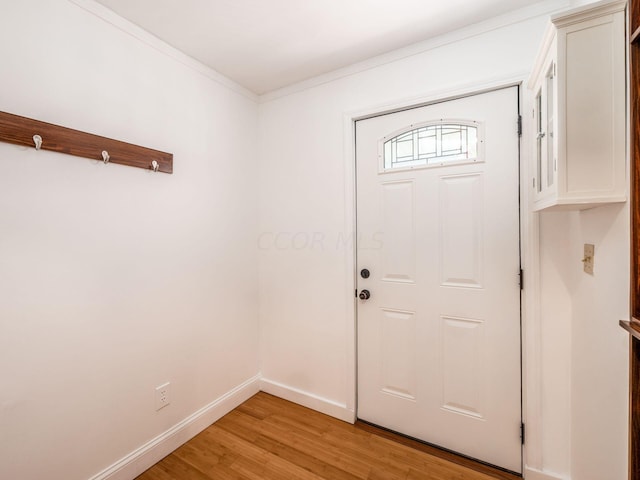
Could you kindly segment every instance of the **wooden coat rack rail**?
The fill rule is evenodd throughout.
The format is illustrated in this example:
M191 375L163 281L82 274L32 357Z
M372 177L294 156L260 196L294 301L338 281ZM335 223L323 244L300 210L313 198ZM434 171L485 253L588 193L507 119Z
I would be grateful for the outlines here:
M171 174L173 170L173 155L168 153L115 140L108 138L4 112L0 112L0 141L18 145L27 146L101 161L157 171Z

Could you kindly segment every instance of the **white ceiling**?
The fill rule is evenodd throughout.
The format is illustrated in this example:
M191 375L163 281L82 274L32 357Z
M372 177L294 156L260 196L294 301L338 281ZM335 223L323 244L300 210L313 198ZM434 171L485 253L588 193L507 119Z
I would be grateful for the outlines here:
M96 0L102 4L173 46L257 94L262 94L414 43L536 3L541 0L215 0Z

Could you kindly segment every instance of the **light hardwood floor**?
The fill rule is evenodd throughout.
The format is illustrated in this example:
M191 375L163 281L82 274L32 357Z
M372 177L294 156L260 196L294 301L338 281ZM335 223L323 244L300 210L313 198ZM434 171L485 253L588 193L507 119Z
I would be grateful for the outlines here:
M511 480L521 478L424 445L361 423L351 425L311 410L261 392L225 416L141 475L136 480L321 480L489 480L494 479Z

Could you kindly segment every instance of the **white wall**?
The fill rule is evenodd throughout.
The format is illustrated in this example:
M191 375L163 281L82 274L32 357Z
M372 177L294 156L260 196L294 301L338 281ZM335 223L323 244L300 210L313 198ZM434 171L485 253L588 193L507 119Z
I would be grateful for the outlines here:
M174 153L174 175L167 175L0 143L0 474L0 478L70 480L89 478L258 373L256 136L257 108L255 100L226 87L104 21L67 0L0 0L0 110L6 111ZM156 413L153 388L166 381L172 382L171 405Z
M372 111L413 99L487 83L499 78L524 77L530 69L547 23L547 16L541 16L464 38L448 41L420 53L292 93L268 96L260 108L260 149L261 153L260 228L263 240L260 245L260 309L262 374L267 379L330 401L348 410L353 407L352 337L353 327L353 287L349 266L352 261L352 242L343 243L340 238L351 238L353 213L348 201L352 197L351 168L346 161L344 115L350 112ZM268 241L280 235L280 243ZM323 240L303 242L314 237ZM298 243L291 237L297 234Z
M629 204L618 204L576 212L547 212L540 214L541 264L541 316L543 361L541 367L544 379L542 391L544 420L546 425L543 453L545 464L552 465L555 472L566 478L585 480L627 479L628 393L628 336L618 325L618 320L629 318ZM595 244L595 267L593 276L582 272L583 247L585 243Z
M159 174L0 143L0 478L72 480L90 478L258 373L258 312L263 387L346 419L353 408L353 332L351 172L346 162L344 113L364 111L526 74L532 63L547 20L537 16L510 26L468 30L464 41L452 35L379 66L362 66L263 97L258 126L256 102L226 81L217 82L181 57L144 43L67 0L0 0L0 109L174 153L175 174ZM628 313L628 207L611 206L578 213L542 214L540 227L541 337L540 430L527 442L536 469L579 480L623 480L626 466L626 338L616 323ZM584 242L596 244L596 273L592 278L580 273L580 253ZM153 407L153 388L167 380L172 382L172 405L156 413Z
M529 324L539 320L540 336L540 364L538 368L534 366L530 370L539 374L541 379L539 396L542 418L538 420L541 425L541 465L547 470L566 477L570 476L571 460L571 370L572 346L572 293L575 289L575 280L572 275L568 275L573 259L571 249L571 234L567 214L553 212L540 214L540 254L539 258L540 272L540 295L539 318L530 320Z
M491 83L496 79L524 75L531 67L549 17L543 15L457 41L442 41L431 49L377 66L355 68L264 96L260 109L260 294L261 368L267 386L276 386L275 392L347 419L354 406L353 377L353 319L352 244L341 241L352 234L351 175L344 117L352 112L368 112L440 93ZM544 215L540 223L540 325L532 325L541 333L536 344L541 359L527 368L540 377L536 391L527 391L538 425L529 434L526 448L530 478L545 479L559 478L623 480L626 475L626 366L624 334L616 325L627 313L628 229L624 207L602 207L591 212ZM582 243L596 236L596 276L586 280L579 276ZM533 129L525 114L526 129Z
M618 325L619 319L629 319L629 211L628 204L597 208L574 214L571 220L571 274L577 279L572 298L573 307L572 326L572 456L572 477L576 479L597 480L604 478L627 479L628 393L628 335ZM581 261L584 243L595 244L595 270L593 276L583 273Z

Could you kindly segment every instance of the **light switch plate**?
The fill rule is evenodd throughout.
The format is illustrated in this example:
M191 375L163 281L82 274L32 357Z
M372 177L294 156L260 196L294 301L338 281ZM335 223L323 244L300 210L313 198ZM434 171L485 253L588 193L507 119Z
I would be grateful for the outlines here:
M593 244L584 244L584 253L582 263L583 261L583 268L584 272L593 275L594 273L594 260L595 248Z

